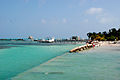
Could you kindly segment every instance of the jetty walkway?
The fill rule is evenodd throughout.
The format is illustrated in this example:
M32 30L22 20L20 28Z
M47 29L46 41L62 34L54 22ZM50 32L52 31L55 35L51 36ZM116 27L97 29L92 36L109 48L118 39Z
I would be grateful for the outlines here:
M88 44L77 47L69 51L70 53L77 52L85 50L92 48L94 48L96 46L100 46L99 43L94 45L92 44Z

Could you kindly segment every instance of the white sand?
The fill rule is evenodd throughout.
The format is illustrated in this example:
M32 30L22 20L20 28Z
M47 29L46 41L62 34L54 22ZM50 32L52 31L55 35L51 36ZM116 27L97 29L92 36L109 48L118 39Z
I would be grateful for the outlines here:
M118 41L115 45L113 41L112 42L110 41L102 41L104 42L100 42L98 43L102 46L109 46L120 47L120 44L118 44Z

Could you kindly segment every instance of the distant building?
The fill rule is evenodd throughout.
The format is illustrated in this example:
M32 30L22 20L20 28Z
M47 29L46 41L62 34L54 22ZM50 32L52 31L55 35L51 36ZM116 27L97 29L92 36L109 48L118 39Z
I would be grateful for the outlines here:
M30 37L29 35L28 40L34 41L33 37L31 35Z
M76 41L80 40L80 37L78 36L72 36L72 40L76 40Z

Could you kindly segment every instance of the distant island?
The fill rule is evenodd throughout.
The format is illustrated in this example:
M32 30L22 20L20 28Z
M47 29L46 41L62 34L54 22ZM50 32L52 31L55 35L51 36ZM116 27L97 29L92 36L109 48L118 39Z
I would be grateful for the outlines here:
M91 32L87 33L88 38L92 40L105 41L116 41L120 40L120 27L119 29L113 28L111 30L110 28L108 32L104 31L105 32L101 32L95 33L97 32Z

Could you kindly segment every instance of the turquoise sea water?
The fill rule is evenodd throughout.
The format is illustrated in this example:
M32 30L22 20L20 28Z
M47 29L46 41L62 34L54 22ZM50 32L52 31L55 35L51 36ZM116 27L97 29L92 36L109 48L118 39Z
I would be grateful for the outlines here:
M98 47L77 53L68 53L69 50L79 45L83 45L82 44L72 45L72 44L52 45L12 45L10 44L8 45L2 45L2 49L0 49L0 80L120 80L120 47ZM3 47L3 46L4 46L4 50Z
M38 66L28 70L22 73L17 75L16 77L12 78L12 80L120 80L120 47L99 47L97 48L96 48L85 51L78 53L67 53L58 57L55 58L49 61Z
M9 45L11 44L8 45L0 45L2 46L1 48L3 48L3 47L4 46L5 49L0 49L0 80L6 80L11 78L12 77L16 76L18 74L30 69L39 65L42 63L43 63L57 56L61 55L65 53L76 46L79 46L77 45L68 44L56 45L44 45L46 44L42 45ZM80 43L79 45L81 45ZM8 48L5 48L6 47Z

